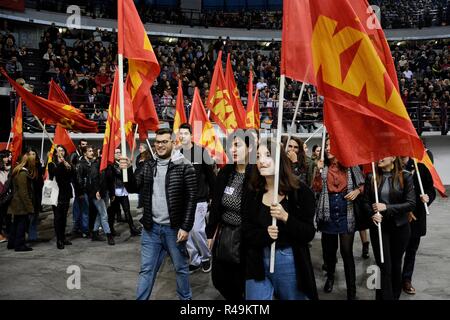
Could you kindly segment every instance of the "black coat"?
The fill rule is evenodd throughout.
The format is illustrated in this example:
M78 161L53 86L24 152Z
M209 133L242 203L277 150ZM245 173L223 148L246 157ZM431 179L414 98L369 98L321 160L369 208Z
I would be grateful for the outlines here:
M426 216L427 216L424 205L420 198L420 188L413 160L411 159L406 166L407 170L413 173L414 184L416 196L416 207L413 212L417 220L413 220L410 224L411 228L411 237L420 237L426 235ZM418 166L425 194L429 195L429 201L428 206L430 206L436 197L436 191L433 185L433 179L430 172L426 166L422 163L418 163Z
M314 194L311 189L301 182L299 189L291 192L287 195L287 207L284 209L288 212L289 217L285 225L279 228L280 232L286 232L286 238L290 244L293 250L296 270L297 270L297 283L299 290L306 294L310 300L317 300L318 296L308 243L314 238L315 230L313 221L315 212L315 199ZM265 276L263 257L263 252L265 247L269 247L273 242L268 233L267 228L271 223L271 216L264 217L261 213L262 201L264 192L252 192L247 196L246 208L243 223L243 233L246 255L246 279L264 280ZM277 225L281 226L282 222L277 220Z
M196 200L197 186L195 170L193 166L186 159L182 158L174 161L169 161L166 177L166 194L171 228L180 229L188 232L191 230L194 222L196 206ZM150 160L145 162L141 169L136 171L134 175L129 175L129 182L125 184L128 192L139 191L144 209L143 217L140 221L146 230L150 230L153 223L152 210L153 178L157 161Z
M90 199L96 199L96 193L99 192L101 197L105 196L108 190L105 182L105 173L100 171L100 161L97 159L93 161L89 161L83 157L78 163L76 169L77 184L80 189L81 194L86 193Z
M58 203L68 203L72 197L72 188L71 184L73 180L74 176L74 171L72 166L69 170L65 167L64 163L58 163L52 162L48 164L49 178L52 179L55 177L58 185L59 190L58 197Z
M409 172L403 171L404 182L403 188L397 183L393 186L391 185L389 196L389 201L386 205L387 209L380 214L383 216L382 224L386 223L390 223L397 227L399 227L408 224L408 213L413 211L416 206L416 197L414 188L413 177ZM369 174L366 178L364 191L363 206L364 213L370 218L374 213L372 206L375 202L375 196L372 178L373 174ZM385 177L381 176L382 181L378 188L378 195L381 203L380 195L383 185L386 181Z
M208 239L212 239L219 223L221 222L222 216L224 212L222 204L222 198L224 194L225 189L236 167L232 164L229 164L220 170L217 177L212 199L210 213L208 221L206 228L206 234ZM250 178L251 173L253 165L247 165L246 170L244 181L244 185L242 198L241 203L241 216L245 215L244 214L245 206L245 202L247 197L248 191L247 185Z

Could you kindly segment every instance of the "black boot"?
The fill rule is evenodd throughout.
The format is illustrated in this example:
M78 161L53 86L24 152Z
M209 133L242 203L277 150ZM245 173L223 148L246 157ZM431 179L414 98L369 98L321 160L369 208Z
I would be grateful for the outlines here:
M334 283L334 275L328 275L324 287L324 292L329 293L331 293L333 289Z
M64 242L60 240L58 240L57 243L57 248L60 249L64 249L65 247Z
M111 233L107 233L109 234L106 234L108 240L108 244L111 245L115 245L115 242L112 234Z
M369 257L369 246L370 242L364 242L362 248L362 256L364 259L368 259Z
M92 234L92 241L105 241L105 239L99 235L99 231L93 231Z

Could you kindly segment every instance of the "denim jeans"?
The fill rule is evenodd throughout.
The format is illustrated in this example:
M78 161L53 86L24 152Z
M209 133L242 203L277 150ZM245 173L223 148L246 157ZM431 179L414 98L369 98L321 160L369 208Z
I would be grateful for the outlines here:
M305 294L299 291L297 284L296 270L292 248L288 247L280 249L276 249L275 256L274 274L269 272L270 260L270 247L266 247L264 250L264 257L265 279L257 282L255 279L246 280L246 300L272 300L274 295L281 300L308 300Z
M206 217L208 204L206 202L197 203L194 224L189 236L187 243L187 247L190 257L190 264L195 266L199 266L202 262L210 259L211 253L208 247L207 242L207 238L205 230L206 224Z
M104 232L105 234L109 234L111 233L110 228L108 222L108 218L106 206L105 201L103 198L99 200L95 198L92 201L95 206L97 210L97 215L96 217L93 231L98 231L101 223Z
M39 214L37 214L33 213L28 216L29 220L28 233L28 240L37 240L38 238L38 230Z
M73 208L73 231L81 231L86 234L89 232L89 200L87 194L83 194L83 197L74 197Z
M141 266L139 274L137 289L137 300L149 300L158 271L167 253L169 254L175 269L176 274L177 292L180 300L192 300L192 294L189 279L189 256L186 247L186 242L176 243L178 230L173 229L169 226L153 223L151 230L142 229L141 246Z

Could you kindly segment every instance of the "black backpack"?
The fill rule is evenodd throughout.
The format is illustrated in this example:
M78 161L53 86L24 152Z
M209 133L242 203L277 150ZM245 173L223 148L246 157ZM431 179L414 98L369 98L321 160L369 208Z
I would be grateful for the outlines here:
M3 189L0 194L0 206L7 205L12 200L13 194L13 186L12 179L11 175L10 175L5 183L3 187Z

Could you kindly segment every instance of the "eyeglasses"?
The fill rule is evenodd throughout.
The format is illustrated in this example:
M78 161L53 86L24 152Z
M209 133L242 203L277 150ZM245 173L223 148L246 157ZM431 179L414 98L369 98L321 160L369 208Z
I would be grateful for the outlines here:
M163 140L161 141L155 140L155 143L153 144L158 145L165 145L169 143L169 140Z

